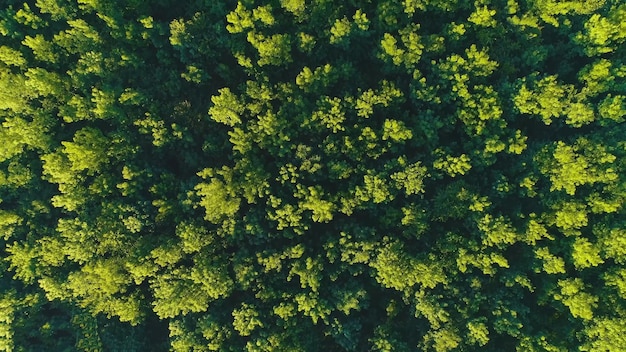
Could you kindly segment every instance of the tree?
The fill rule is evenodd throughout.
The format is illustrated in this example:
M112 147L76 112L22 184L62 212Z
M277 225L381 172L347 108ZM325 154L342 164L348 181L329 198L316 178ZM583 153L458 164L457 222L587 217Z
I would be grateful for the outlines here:
M624 350L620 333L626 321L626 236L623 217L626 192L624 29L626 6L619 1L446 1L440 0L374 1L194 1L42 0L23 2L8 0L0 12L0 273L0 350L31 351L318 351L517 351Z

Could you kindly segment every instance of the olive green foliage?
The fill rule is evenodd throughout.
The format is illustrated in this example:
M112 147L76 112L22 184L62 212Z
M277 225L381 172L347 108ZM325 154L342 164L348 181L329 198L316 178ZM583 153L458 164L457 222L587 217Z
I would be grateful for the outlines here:
M420 0L342 1L302 0L182 1L160 0L4 0L0 12L0 351L626 351L626 5L620 0Z

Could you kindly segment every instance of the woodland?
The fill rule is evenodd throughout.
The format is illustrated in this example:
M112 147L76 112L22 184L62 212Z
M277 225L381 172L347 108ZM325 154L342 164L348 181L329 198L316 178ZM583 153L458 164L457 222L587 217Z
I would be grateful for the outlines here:
M265 351L520 351L626 351L626 4L619 0L127 0L0 0L0 352Z

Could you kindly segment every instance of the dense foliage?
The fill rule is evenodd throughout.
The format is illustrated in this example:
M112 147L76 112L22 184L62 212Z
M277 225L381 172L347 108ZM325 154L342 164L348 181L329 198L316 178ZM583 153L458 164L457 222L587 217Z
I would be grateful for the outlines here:
M0 18L0 351L626 351L626 4L619 0L243 0L239 2L211 0L2 0Z

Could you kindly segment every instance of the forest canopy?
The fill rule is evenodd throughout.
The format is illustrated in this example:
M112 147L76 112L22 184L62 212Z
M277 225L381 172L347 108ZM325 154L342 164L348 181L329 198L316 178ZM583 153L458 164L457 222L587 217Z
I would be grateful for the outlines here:
M0 20L0 351L626 351L626 4L619 0L243 0L238 2L217 0L2 0Z

